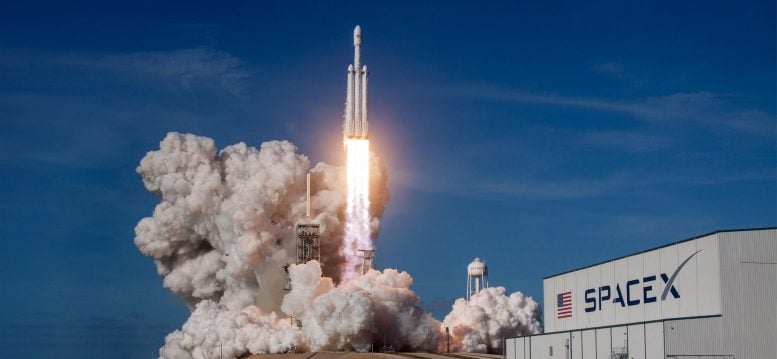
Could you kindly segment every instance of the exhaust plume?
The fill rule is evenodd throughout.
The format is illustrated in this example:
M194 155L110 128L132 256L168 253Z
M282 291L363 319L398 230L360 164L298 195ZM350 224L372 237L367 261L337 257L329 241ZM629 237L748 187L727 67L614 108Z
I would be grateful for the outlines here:
M160 197L151 217L141 219L135 229L135 243L141 253L153 258L164 286L183 299L193 312L183 326L166 337L159 356L166 358L212 358L222 353L226 359L252 354L328 350L364 351L390 344L395 350L442 351L444 347L444 328L419 305L420 299L410 288L413 280L409 274L391 269L357 272L348 282L342 279L349 267L344 248L346 244L347 180L344 168L318 163L311 169L309 160L287 141L267 141L257 149L241 143L218 150L211 138L170 132L160 143L160 149L146 154L137 169L146 188ZM501 343L496 337L539 331L539 307L533 300L517 292L507 297L503 288L489 288L469 303L457 301L445 321L452 329L452 342L458 350L495 351ZM284 291L286 278L285 265L294 261L294 225L305 217L305 175L311 173L311 201L313 221L320 224L321 263L314 261L288 267L291 291ZM358 244L372 247L388 197L385 166L377 156L369 153L368 198L363 204L368 210L368 233Z
M346 221L343 254L346 261L343 274L343 278L346 282L361 273L362 262L359 256L359 250L374 250L369 209L370 205L369 197L370 167L370 161L369 140L363 139L345 139L347 159L346 168L347 182Z

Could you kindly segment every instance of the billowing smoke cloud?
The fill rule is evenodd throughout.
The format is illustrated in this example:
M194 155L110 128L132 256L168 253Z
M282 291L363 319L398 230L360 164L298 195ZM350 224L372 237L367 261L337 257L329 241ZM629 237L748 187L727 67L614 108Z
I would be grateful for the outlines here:
M418 306L419 298L408 288L413 281L407 273L388 269L382 272L372 270L367 274L340 286L335 286L331 278L323 277L319 263L313 260L307 264L293 265L289 268L292 289L283 299L282 312L296 318L280 317L275 313L266 314L253 305L239 310L230 310L209 300L200 302L181 330L169 334L161 356L169 358L208 358L223 352L225 357L240 357L249 353L274 353L301 350L305 351L336 350L369 351L378 333L385 333L388 343L397 349L435 351L439 344L441 335L439 323ZM296 325L297 319L302 327Z
M519 292L513 293L507 296L505 288L501 287L486 288L471 297L469 303L464 299L456 299L451 312L444 318L443 325L449 328L454 339L451 343L451 351L480 352L499 352L502 344L502 339L506 337L539 333L543 329L539 321L541 310L537 302Z
M153 257L165 286L185 299L192 309L200 300L212 300L235 310L254 305L267 312L279 309L285 282L284 265L293 261L295 243L293 227L305 215L305 175L309 170L309 159L296 152L296 146L284 141L265 142L258 150L242 143L229 146L218 152L212 139L203 137L170 133L160 144L160 150L147 153L138 168L146 188L162 197L152 216L142 219L136 227L135 243L143 254ZM321 247L324 275L338 281L344 261L341 252L343 230L344 176L342 169L319 163L311 170L313 220L321 224ZM377 172L374 192L387 193L383 172ZM388 198L383 194L375 198Z
M378 334L385 335L387 343L397 349L436 351L441 333L439 323L419 306L420 298L409 289L412 279L408 273L389 269L382 271L371 270L366 274L335 288L330 278L322 277L318 263L313 261L306 264L297 265L290 267L290 275L292 282L292 291L284 298L282 311L301 320L303 331L308 341L308 349L315 351L325 349L341 349L361 351L368 351L373 343L382 344L383 339L376 341Z
M182 328L168 335L159 355L166 358L209 358L223 352L224 357L240 357L248 354L327 350L347 350L364 351L390 344L397 350L439 351L444 346L442 325L419 306L419 297L409 289L413 278L407 273L394 270L373 271L340 284L344 262L343 247L346 189L345 169L320 163L311 168L307 157L298 153L294 145L285 141L267 141L258 149L239 143L218 151L212 139L188 134L169 133L160 144L160 150L147 153L137 169L147 189L161 197L152 216L142 219L136 226L135 243L142 253L153 258L165 287L184 299L193 312ZM506 296L503 289L495 288L482 293L470 303L458 301L444 323L452 329L454 349L478 351L495 351L501 343L501 336L540 331L538 303L518 293ZM305 214L305 175L311 172L313 220L321 225L321 262L289 266L290 292L284 289L287 276L283 266L294 261L295 241L293 227ZM370 219L374 241L388 196L385 165L373 154L370 160Z
M303 335L302 331L287 318L282 318L274 313L265 314L255 306L249 306L239 310L226 308L210 300L204 300L197 304L193 312L182 328L171 333L165 338L166 345L160 349L160 353L163 358L195 358L200 359L221 357L230 358L242 357L249 353L276 353L289 351L302 341Z

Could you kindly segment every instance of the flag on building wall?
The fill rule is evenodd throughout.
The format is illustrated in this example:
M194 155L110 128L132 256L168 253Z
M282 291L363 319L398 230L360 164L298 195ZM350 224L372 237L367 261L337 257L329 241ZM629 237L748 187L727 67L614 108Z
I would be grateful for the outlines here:
M572 316L572 291L567 291L569 292L564 292L557 295L557 319L569 318L573 317Z

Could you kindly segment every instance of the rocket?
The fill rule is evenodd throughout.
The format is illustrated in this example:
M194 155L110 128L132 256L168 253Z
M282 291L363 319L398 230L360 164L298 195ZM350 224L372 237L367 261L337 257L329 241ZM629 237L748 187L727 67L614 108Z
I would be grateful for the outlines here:
M367 81L368 73L366 65L362 66L361 61L361 56L362 34L360 26L356 25L353 35L354 49L354 63L348 67L347 76L347 89L343 129L344 139L366 139L368 130L368 115L367 96L368 98Z

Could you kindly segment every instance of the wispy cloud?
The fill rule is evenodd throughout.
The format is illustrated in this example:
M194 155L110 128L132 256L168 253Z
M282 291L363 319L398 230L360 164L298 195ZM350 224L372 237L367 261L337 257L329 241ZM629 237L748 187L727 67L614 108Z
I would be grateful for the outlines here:
M224 101L230 104L240 103L250 90L251 70L241 59L226 52L208 48L194 48L181 50L122 53L68 52L0 51L0 75L3 79L0 89L0 109L5 115L5 131L0 142L0 165L37 164L82 168L107 165L133 153L134 148L144 132L158 133L173 128L191 128L205 122L210 114L203 114L205 110L218 107Z
M600 131L585 133L579 136L579 142L586 145L615 148L632 152L650 152L664 150L671 148L678 141L668 136L648 133L641 131L607 130L609 131Z
M639 98L628 100L617 100L598 98L566 96L517 91L489 86L476 85L456 88L448 92L452 95L513 103L521 103L554 106L574 107L626 115L652 123L689 124L704 125L762 136L775 136L775 117L759 110L750 108L738 108L725 101L733 97L704 91L696 92L682 92L661 96Z
M166 51L158 51L123 53L39 53L6 51L0 58L0 70L5 69L11 71L19 69L31 68L37 71L44 70L60 74L69 73L87 74L83 80L140 84L177 92L205 91L226 93L237 97L244 93L247 80L252 74L241 59L223 51L207 48L194 48Z
M564 200L602 197L652 188L665 185L675 185L687 187L701 186L750 181L777 180L777 173L770 172L756 173L742 173L712 176L708 174L643 174L631 172L614 173L603 177L558 179L546 178L539 176L528 178L520 178L503 181L479 181L475 179L458 179L450 175L445 181L438 177L429 177L419 172L412 173L396 170L391 182L403 187L424 192L464 196L485 197L505 197L529 200Z
M709 176L705 174L691 175L686 174L642 176L633 173L623 174L617 173L606 177L591 179L549 180L531 180L483 183L475 186L481 193L507 195L535 199L567 199L599 197L665 185L677 185L689 187L748 181L774 179L776 174L737 174L717 176Z
M624 72L621 64L617 62L606 62L604 63L600 63L593 66L595 70L604 73L612 75L618 75Z
M618 80L624 81L634 87L639 87L643 86L643 81L637 74L627 69L620 62L612 61L595 64L592 68L597 72L605 75L608 77Z
M622 99L568 96L512 90L485 85L450 86L440 92L441 96L510 103L591 110L633 119L621 125L608 122L592 131L589 126L578 128L561 128L552 136L535 136L562 141L564 145L537 145L530 136L524 136L523 144L501 143L496 147L534 146L521 150L537 156L507 160L494 176L465 172L454 165L439 164L446 176L436 176L422 169L415 171L393 171L392 181L396 186L429 193L492 198L515 198L529 200L566 200L607 197L635 193L649 193L669 187L688 188L754 181L775 181L777 177L773 170L726 171L720 166L729 167L733 152L724 149L726 142L741 146L749 146L744 141L751 137L753 145L763 149L765 140L774 140L776 123L773 115L742 104L743 98L706 92L680 92L662 96ZM592 147L610 147L616 150L616 156L596 157L597 153L588 151ZM632 155L663 151L644 162ZM713 145L704 140L706 135L712 135L711 141L724 140ZM703 158L702 162L692 161L690 157ZM582 156L573 151L586 150ZM486 171L495 168L484 165Z
M97 56L68 56L61 58L63 63L88 69L108 71L123 74L130 77L156 81L172 90L192 91L197 89L222 90L235 96L241 95L245 87L245 80L250 76L250 72L245 69L241 60L227 53L207 48L199 48L161 52L142 52L126 54L117 54Z

